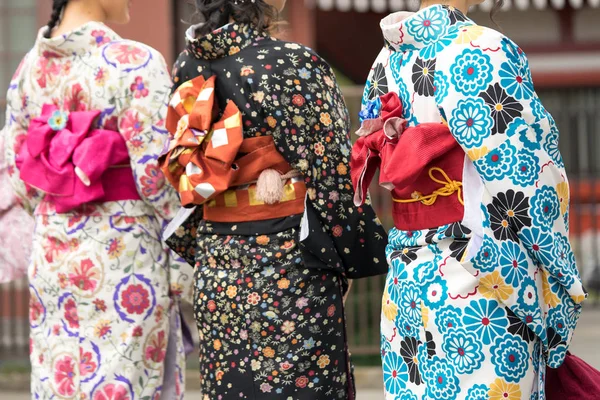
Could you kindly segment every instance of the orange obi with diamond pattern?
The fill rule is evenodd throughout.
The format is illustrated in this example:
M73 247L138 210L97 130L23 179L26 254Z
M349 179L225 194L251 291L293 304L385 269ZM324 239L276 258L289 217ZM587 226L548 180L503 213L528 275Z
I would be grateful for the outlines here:
M204 219L219 222L245 222L283 217L303 213L306 188L305 183L278 151L271 136L266 136L243 139L242 115L236 104L229 100L222 115L215 101L215 76L206 80L200 76L181 85L174 94L169 105L166 125L172 137L159 161L166 178L178 190L183 207L204 206Z

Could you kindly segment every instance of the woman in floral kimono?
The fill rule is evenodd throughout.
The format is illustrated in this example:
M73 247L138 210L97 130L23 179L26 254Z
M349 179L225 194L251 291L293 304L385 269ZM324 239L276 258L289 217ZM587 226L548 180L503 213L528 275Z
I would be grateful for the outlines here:
M279 41L268 34L284 1L197 0L197 10L204 23L191 27L187 34L188 45L176 63L173 76L175 85L166 126L173 135L163 166L168 178L178 187L184 207L197 205L196 218L202 221L187 233L184 225L173 231L174 247L189 254L190 262L196 264L195 312L200 334L201 388L206 399L282 399L309 400L354 399L354 392L345 328L343 297L348 291L348 280L385 273L385 234L370 205L354 207L349 167L350 148L348 113L331 67L310 49L298 44ZM192 244L184 240L189 233L196 234Z
M29 266L32 382L32 396L37 399L175 399L183 397L184 359L178 301L192 280L185 274L187 267L172 257L161 241L161 229L173 216L179 202L177 194L166 182L157 164L157 159L167 136L164 120L171 81L163 59L158 52L142 44L122 39L102 22L128 22L128 1L55 0L52 17L47 27L42 28L33 49L26 55L10 85L7 97L6 155L11 182L23 206L35 217L32 261Z
M380 184L392 191L395 228L391 229L387 254L390 269L384 294L381 337L386 399L481 399L500 400L543 399L546 367L556 368L563 362L586 295L582 286L568 238L569 188L562 159L558 149L558 129L533 89L527 58L518 46L498 32L477 25L458 10L478 2L450 2L450 6L428 3L417 13L400 12L387 17L381 23L386 45L376 60L365 90L360 137L353 152L352 171L357 190L356 200L359 205L376 168L380 165Z

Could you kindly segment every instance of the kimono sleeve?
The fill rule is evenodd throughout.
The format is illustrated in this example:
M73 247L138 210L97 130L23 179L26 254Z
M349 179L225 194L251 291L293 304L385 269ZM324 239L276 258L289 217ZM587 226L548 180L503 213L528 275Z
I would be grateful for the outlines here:
M278 149L292 166L303 174L308 189L300 237L306 265L323 265L346 274L348 278L353 279L381 274L387 271L385 256L386 234L369 203L357 208L353 203L353 192L349 166L351 146L349 135L350 125L348 112L331 67L314 55L311 62L287 69L281 82L273 82L273 87L281 89L281 95L269 96L263 106L267 124L270 128Z
M449 47L437 60L436 74L439 90L436 94L437 104L453 135L471 160L484 187L481 203L484 235L481 246L471 261L479 274L481 284L485 285L498 277L507 290L503 292L501 300L539 336L550 351L549 365L555 367L561 363L579 316L580 304L586 297L577 269L573 252L568 237L569 205L569 184L558 145L559 133L551 116L544 108L534 90L527 58L515 44L498 33L486 30L482 37L464 46Z
M121 76L123 101L119 110L119 130L126 140L131 160L131 166L138 191L143 201L154 209L163 230L180 209L180 201L177 192L166 180L158 164L158 159L162 152L168 137L168 132L165 127L165 121L171 85L171 80L163 57L153 49L133 43L145 51L150 51L149 62L141 69L134 69ZM171 292L191 302L191 278L187 273L189 268L184 260L169 252ZM127 65L122 65L123 71L128 70Z
M31 187L21 180L19 171L16 165L16 159L21 147L27 135L30 117L26 107L27 99L23 91L24 78L24 71L28 70L28 61L29 54L23 60L17 70L10 83L6 98L7 106L6 110L5 127L0 133L3 137L4 141L4 154L6 171L8 178L18 202L29 214L33 214L37 206L43 198L43 193Z

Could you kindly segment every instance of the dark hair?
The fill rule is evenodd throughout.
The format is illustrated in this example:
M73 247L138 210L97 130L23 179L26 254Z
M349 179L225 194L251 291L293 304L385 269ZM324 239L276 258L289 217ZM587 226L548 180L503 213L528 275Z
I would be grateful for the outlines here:
M501 10L505 3L505 0L494 0L494 3L492 8L490 11L490 18L492 21L496 26L496 27L500 28L495 18L495 15Z
M267 4L265 0L195 0L196 12L194 16L195 21L204 24L196 30L196 35L201 36L205 35L229 23L231 19L239 23L244 23L253 24L260 31L269 31L277 20L278 12L273 6Z
M53 0L52 13L49 21L47 24L47 29L45 35L46 38L50 38L52 30L54 29L59 22L63 11L67 4L69 0Z

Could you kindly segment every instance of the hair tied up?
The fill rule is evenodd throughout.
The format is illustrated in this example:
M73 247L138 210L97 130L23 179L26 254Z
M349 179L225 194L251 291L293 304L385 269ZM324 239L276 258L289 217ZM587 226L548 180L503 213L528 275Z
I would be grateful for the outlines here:
M193 17L193 23L202 23L202 26L197 29L196 35L203 36L208 34L233 20L238 23L254 25L260 32L269 31L277 21L278 11L264 0L195 0L196 9L196 13Z
M47 29L45 35L46 38L50 38L52 31L58 24L61 18L63 12L69 0L53 0L51 17L47 25Z

